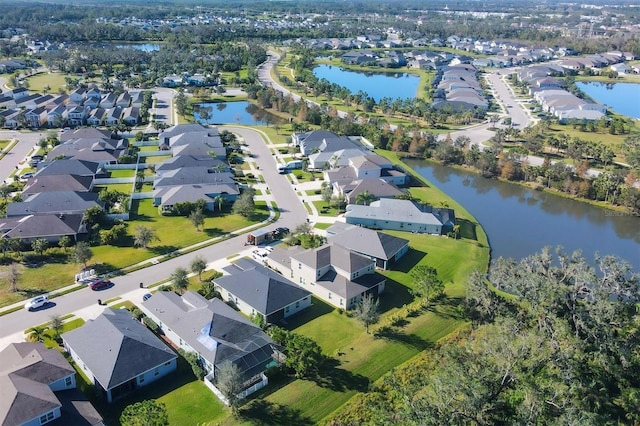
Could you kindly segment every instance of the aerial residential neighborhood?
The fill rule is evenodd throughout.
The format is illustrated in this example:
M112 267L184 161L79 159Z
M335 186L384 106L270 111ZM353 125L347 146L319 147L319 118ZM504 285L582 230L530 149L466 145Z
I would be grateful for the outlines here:
M73 3L0 0L0 425L246 425L636 424L640 422L638 337L640 176L640 26L635 5L629 0L533 4L520 0L498 0L493 3L418 1L201 3Z

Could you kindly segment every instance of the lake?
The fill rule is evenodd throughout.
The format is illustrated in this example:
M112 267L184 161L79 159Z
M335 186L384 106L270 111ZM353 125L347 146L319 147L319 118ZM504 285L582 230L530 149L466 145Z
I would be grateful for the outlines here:
M322 64L313 69L314 75L319 79L325 79L331 83L334 83L346 88L353 94L362 91L370 96L377 102L383 98L398 99L412 99L417 97L420 80L418 76L405 73L359 72L347 70L334 66Z
M158 51L160 50L160 45L158 44L146 43L132 43L128 44L120 44L115 46L115 47L120 48L128 48L138 50L145 52L149 52Z
M586 259L592 262L597 251L602 255L613 254L625 259L631 264L636 272L640 272L640 218L595 207L591 205L493 179L488 179L472 173L447 167L434 163L416 160L407 160L406 164L411 167L466 208L482 225L489 238L493 258L508 257L519 259L540 251L545 246L563 246L568 253L581 248Z
M202 103L194 106L194 117L197 122L204 124L234 124L257 125L268 125L283 122L280 118L275 116L247 101L240 101L238 102Z
M640 119L640 83L624 83L576 82L577 87L595 101L608 107L617 113L628 116L633 118Z

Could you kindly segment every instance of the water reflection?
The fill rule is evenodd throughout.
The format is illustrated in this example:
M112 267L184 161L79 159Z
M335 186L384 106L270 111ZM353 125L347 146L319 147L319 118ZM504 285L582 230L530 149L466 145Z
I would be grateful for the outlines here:
M615 254L629 261L636 271L640 271L640 218L613 212L552 194L533 190L516 185L485 178L472 173L418 160L408 160L407 164L461 204L482 224L489 238L494 259L499 256L521 258L537 252L547 245L552 246L562 245L568 251L582 249L586 258L592 260L596 252L603 254Z
M260 108L249 102L243 101L239 102L204 103L194 105L194 117L197 122L205 124L233 124L231 123L250 125L265 125L278 124L282 123L282 119L265 110Z

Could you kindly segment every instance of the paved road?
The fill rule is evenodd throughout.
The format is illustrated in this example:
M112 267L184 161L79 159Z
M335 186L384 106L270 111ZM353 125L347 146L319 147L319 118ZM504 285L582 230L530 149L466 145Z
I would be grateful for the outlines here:
M529 113L527 104L520 102L511 90L508 84L503 81L504 80L506 72L497 71L490 74L486 77L493 90L495 98L504 108L506 115L511 116L513 126L521 129L526 127L533 123Z
M245 235L241 235L213 245L131 273L124 276L113 278L114 286L106 290L94 292L87 288L52 299L53 302L49 308L34 312L22 310L0 317L0 340L4 337L19 334L30 327L47 322L52 315L64 315L80 311L91 306L97 306L97 299L105 301L133 291L139 287L139 283L150 284L166 280L177 267L189 267L190 262L197 256L202 256L209 264L244 250ZM258 132L251 129L233 126L225 126L220 129L226 129L238 134L247 142L257 164L261 171L275 201L281 208L281 216L277 222L269 225L267 229L273 229L278 226L285 226L292 229L297 225L305 221L307 217L307 211L284 176L278 174L275 160Z
M40 132L23 132L6 130L2 130L0 133L0 139L14 139L19 142L0 160L0 180L8 182L9 175L25 158L34 146L37 146L38 141L43 137L46 137L46 131Z

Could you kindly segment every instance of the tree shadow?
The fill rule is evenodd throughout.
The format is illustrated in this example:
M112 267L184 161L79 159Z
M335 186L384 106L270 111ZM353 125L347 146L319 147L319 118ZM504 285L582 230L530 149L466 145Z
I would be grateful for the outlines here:
M240 416L250 422L257 425L313 425L314 423L310 418L302 415L300 410L295 409L279 404L273 403L262 399L252 401L240 409Z
M407 273L424 258L428 253L420 251L409 247L409 251L394 265L393 269L402 272Z
M464 301L464 297L442 297L426 308L426 310L444 318L459 320L467 319L466 318L463 307Z
M360 392L364 392L368 390L370 382L368 378L360 374L356 374L339 367L341 363L337 359L326 357L320 368L321 371L312 379L318 386L330 389L333 391L342 392L349 390L355 390Z
M431 342L425 340L414 334L407 334L397 328L389 326L383 326L375 332L375 337L397 342L414 348L421 352L434 346Z
M206 228L202 230L205 233L210 237L218 237L225 234L225 232L219 228Z
M152 253L156 255L163 255L171 253L176 251L180 248L179 247L172 245L159 245L155 246L149 247L147 249Z

